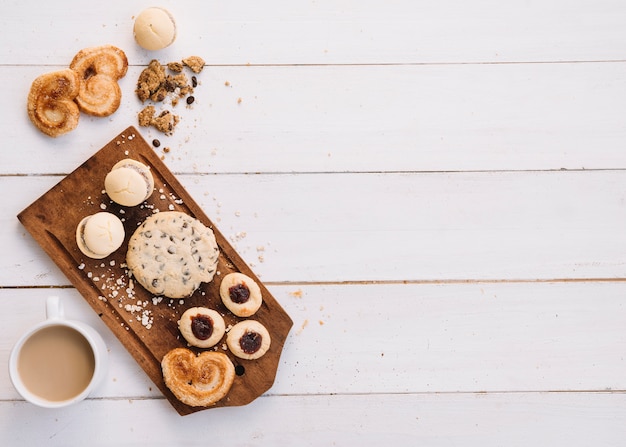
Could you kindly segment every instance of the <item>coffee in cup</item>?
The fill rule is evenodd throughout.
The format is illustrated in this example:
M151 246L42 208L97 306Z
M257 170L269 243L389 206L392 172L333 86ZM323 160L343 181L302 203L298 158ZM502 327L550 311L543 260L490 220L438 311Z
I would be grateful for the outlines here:
M106 347L100 335L92 328L84 323L64 318L62 306L58 297L49 297L46 303L47 319L34 327L21 337L15 345L10 355L9 366L11 379L18 392L28 401L40 406L52 408L66 406L83 400L100 383L106 372L108 360Z

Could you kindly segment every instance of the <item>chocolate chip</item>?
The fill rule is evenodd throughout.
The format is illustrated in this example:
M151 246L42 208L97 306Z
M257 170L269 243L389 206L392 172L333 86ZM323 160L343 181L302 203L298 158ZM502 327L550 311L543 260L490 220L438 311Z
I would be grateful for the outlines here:
M187 104L192 104L195 100L194 96L188 96L186 100Z
M196 88L198 84L196 76L192 76L191 81L192 79L192 87Z
M153 146L155 147L159 147L161 143L160 142L158 139L154 139L152 142Z

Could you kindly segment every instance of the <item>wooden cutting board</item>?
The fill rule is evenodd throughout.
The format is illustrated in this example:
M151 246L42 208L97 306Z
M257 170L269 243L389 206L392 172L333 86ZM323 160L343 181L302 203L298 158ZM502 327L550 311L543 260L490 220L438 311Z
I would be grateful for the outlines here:
M284 343L293 322L279 304L146 142L132 125L114 139L19 214L18 219L63 272L162 392L179 414L184 415L209 408L246 405L265 392L273 385ZM252 318L265 325L271 336L271 347L264 356L256 360L241 360L227 351L224 338L214 349L228 354L236 368L237 375L228 396L211 407L190 407L177 400L164 384L160 363L164 355L173 348L189 346L179 332L177 323L181 314L190 307L201 306L214 309L223 315L227 327L243 320L230 313L222 303L219 294L220 279L230 272L241 272L258 281L263 297L263 305ZM131 280L125 265L125 257L129 238L141 222L156 211L182 211L198 219L214 231L220 250L218 273L210 283L204 284L190 297L183 300L156 297ZM144 204L134 207L123 207L112 202L104 191L104 178L114 164L125 158L132 158L150 166L155 182L155 192ZM105 210L113 213L122 219L126 234L125 241L120 249L105 259L95 260L84 256L78 248L75 238L76 227L83 217Z

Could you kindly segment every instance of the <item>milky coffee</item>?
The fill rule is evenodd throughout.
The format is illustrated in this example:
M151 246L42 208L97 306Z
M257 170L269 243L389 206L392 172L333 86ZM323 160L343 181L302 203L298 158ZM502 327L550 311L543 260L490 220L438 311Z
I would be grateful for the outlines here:
M29 391L49 401L62 401L70 399L78 395L87 388L93 376L95 368L95 360L92 348L84 336L74 329L63 325L52 325L38 331L26 340L20 351L17 366L22 382Z

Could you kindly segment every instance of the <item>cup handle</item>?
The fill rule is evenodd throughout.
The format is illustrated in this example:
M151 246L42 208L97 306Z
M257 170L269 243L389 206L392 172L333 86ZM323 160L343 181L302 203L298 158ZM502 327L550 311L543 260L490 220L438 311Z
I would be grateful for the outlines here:
M58 296L49 296L46 301L46 319L59 319L64 317L64 310L61 302Z

